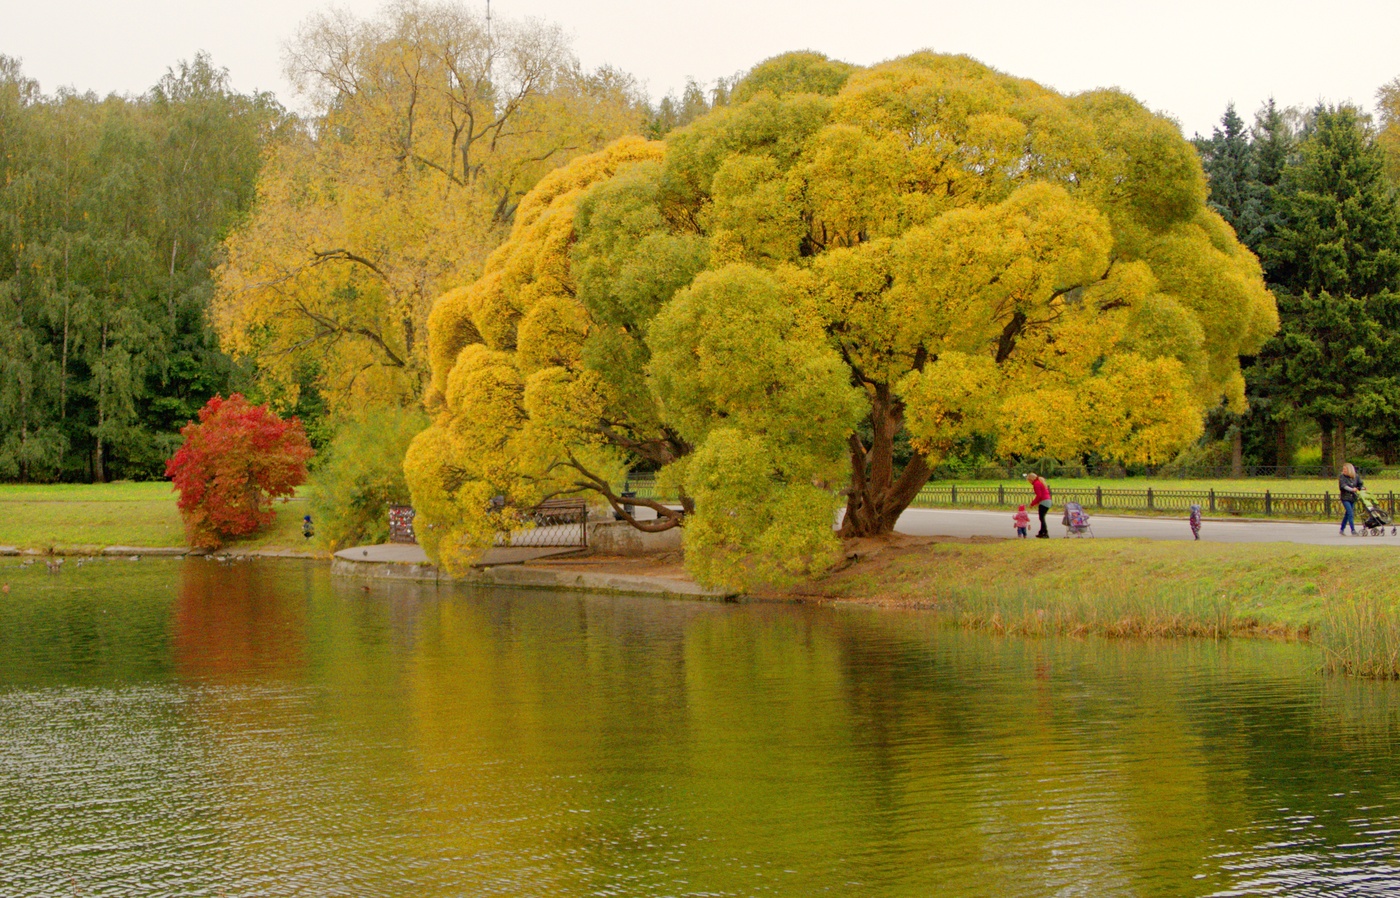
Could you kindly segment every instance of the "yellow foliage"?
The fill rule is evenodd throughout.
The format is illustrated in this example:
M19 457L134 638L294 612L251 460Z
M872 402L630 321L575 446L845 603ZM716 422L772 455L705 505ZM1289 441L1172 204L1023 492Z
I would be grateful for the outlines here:
M552 296L567 305L575 291L567 253L574 239L573 216L575 206L588 187L608 178L627 165L661 158L661 146L638 138L623 138L596 154L585 156L545 177L522 202L510 238L487 259L482 276L468 288L444 295L429 320L429 340L432 377L427 404L434 408L462 346L478 340L497 350L516 349L518 325L525 312ZM554 340L554 330L532 325L528 332L532 339ZM548 358L555 347L526 347L527 357ZM568 312L580 332L587 332L586 320Z
M692 504L685 519L687 563L699 579L737 587L820 572L833 558L831 515L847 488L847 522L873 533L888 527L942 455L971 439L992 438L1001 454L1070 457L1091 453L1135 463L1164 461L1200 434L1204 409L1243 402L1238 357L1256 350L1278 324L1258 263L1205 203L1205 183L1196 154L1172 124L1116 90L1067 97L964 58L924 53L855 71L808 53L780 57L756 68L734 101L656 143L627 139L548 175L522 202L514 230L470 289L445 295L431 321L434 428L458 434L505 426L511 435L459 452L461 477L487 479L514 504L551 490L585 486L591 467L645 462ZM895 437L903 432L920 455L900 473L893 460ZM478 410L461 393L470 387L486 393Z
M574 488L573 475L560 465L572 455L608 472L619 462L604 449L594 430L604 414L610 389L601 376L582 365L583 347L596 326L578 299L568 254L574 241L574 210L587 189L626 167L660 158L661 147L638 138L625 138L546 176L522 202L510 239L488 258L482 275L473 285L443 295L428 322L432 376L426 399L435 417L419 448L404 461L407 479L417 505L419 490L432 499L419 513L425 528L452 534L450 542L434 541L428 551L451 569L467 563L494 537L495 528L510 529L514 513L553 493ZM449 446L453 454L449 461L430 457L431 451Z
M264 382L294 396L298 374L310 368L334 409L351 410L368 402L412 402L422 395L430 363L425 339L434 299L479 275L488 252L505 237L518 199L556 167L641 127L641 107L631 81L607 70L591 74L578 68L559 30L530 23L498 23L490 30L480 16L460 6L408 0L393 5L375 22L360 22L333 13L314 18L290 48L290 69L316 110L309 128L269 156L262 171L253 215L226 241L227 259L219 269L212 316L224 348L257 361ZM501 311L479 297L474 301L497 314L478 316L501 328ZM438 325L466 326L461 316L440 317ZM461 344L474 336L457 332L450 343Z

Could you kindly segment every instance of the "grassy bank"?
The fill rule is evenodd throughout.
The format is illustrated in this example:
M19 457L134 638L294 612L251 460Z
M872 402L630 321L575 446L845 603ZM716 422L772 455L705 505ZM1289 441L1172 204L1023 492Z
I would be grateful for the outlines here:
M796 592L806 595L887 605L941 609L969 627L1026 635L1183 636L1269 636L1305 638L1321 647L1330 670L1358 676L1400 678L1400 554L1355 548L1260 544L1169 543L1132 540L1062 541L965 541L909 538L854 546L855 560L843 570Z
M170 547L186 545L176 499L169 483L143 483L26 485L0 485L0 545L43 550L117 545L139 547ZM299 521L306 510L304 502L276 503L277 520L267 530L234 544L234 548L305 548Z

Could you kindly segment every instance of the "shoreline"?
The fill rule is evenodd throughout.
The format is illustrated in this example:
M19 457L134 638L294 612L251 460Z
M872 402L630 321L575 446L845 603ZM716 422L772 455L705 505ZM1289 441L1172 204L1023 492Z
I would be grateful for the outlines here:
M843 562L822 578L779 589L758 589L737 597L701 589L686 577L675 552L652 561L653 571L644 571L645 559L576 556L509 565L488 565L462 578L442 577L417 547L397 547L416 553L414 565L361 560L364 547L337 553L336 574L363 579L414 579L496 586L586 590L709 599L918 610L937 614L951 625L1009 635L1126 638L1253 638L1306 641L1323 651L1328 671L1381 680L1400 678L1400 612L1389 598L1350 599L1373 581L1358 560L1367 549L1320 547L1286 543L1210 544L1123 539L1095 541L1014 541L989 537L899 536L849 541ZM1387 555L1382 563L1400 578L1400 563Z
M785 588L754 590L741 595L698 585L684 572L679 551L627 556L571 552L544 559L506 550L497 563L480 566L464 577L444 576L416 546L383 547L407 553L397 560L365 560L366 546L331 554L280 547L232 547L210 552L185 547L71 546L42 550L0 546L0 556L36 559L57 556L125 558L279 558L328 563L334 577L364 581L410 581L492 587L596 592L698 600L843 605L933 612L954 626L1020 636L1102 636L1108 638L1255 638L1304 641L1322 650L1325 671L1361 678L1400 679L1400 591L1377 590L1374 584L1400 580L1400 553L1376 553L1363 547L1322 547L1291 543L1196 543L1128 539L1017 541L991 537L896 536L848 542L844 560L824 577Z
M207 556L315 559L329 560L330 554L323 552L314 552L284 547L226 547L219 549L208 549L184 546L82 545L64 545L41 548L9 546L0 545L0 557L19 557L32 558L55 557L119 557L142 556L169 558L198 557Z

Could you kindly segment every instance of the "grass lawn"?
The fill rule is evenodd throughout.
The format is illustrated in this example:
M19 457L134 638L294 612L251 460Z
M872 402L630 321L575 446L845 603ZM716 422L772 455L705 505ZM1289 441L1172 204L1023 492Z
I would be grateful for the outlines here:
M1192 636L1269 635L1308 638L1323 648L1329 668L1360 676L1400 677L1400 591L1388 585L1400 582L1400 553L1345 547L1317 547L1288 544L1226 544L1135 540L985 541L899 538L855 544L856 560L850 566L796 591L802 594L888 605L928 607L948 612L965 625L1008 633L1128 636Z
M84 546L108 546L169 547L186 545L175 494L168 482L128 483L104 484L0 485L0 545L42 549ZM305 548L300 529L300 517L307 512L305 502L276 503L277 520L267 530L232 545L236 548Z

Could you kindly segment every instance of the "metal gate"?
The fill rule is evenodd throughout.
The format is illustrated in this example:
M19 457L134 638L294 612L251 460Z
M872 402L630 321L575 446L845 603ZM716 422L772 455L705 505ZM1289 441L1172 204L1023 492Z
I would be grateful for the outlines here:
M555 499L543 502L531 509L519 513L521 526L508 532L498 533L494 544L499 547L587 547L587 502L582 499Z

